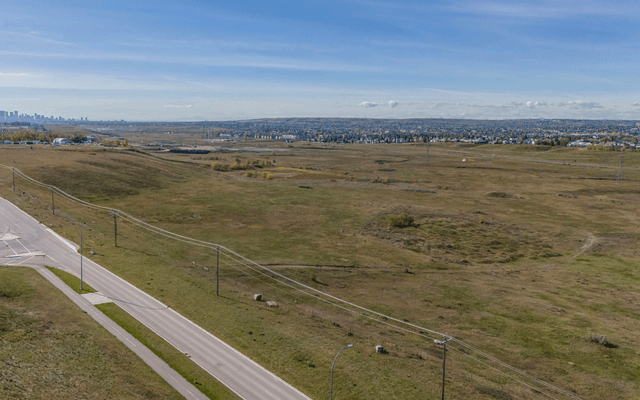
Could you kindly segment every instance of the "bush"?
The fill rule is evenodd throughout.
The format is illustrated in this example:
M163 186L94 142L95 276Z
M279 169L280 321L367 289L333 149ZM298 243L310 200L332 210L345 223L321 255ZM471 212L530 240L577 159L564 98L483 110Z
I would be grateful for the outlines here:
M219 171L224 171L228 170L230 166L227 164L222 164L216 161L211 164L211 166L214 170Z
M273 179L273 175L269 172L264 171L260 173L260 176L264 179L271 180Z
M412 217L408 215L404 214L402 214L398 215L390 216L388 220L388 225L391 227L399 228L403 228L411 226L415 223Z
M253 172L251 171L246 171L246 176L250 178L253 177Z

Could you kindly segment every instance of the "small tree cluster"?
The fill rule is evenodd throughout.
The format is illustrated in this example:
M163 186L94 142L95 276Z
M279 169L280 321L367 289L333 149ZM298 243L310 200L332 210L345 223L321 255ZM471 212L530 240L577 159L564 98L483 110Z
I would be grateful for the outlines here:
M217 171L242 170L252 170L257 168L261 168L272 165L272 162L268 160L263 161L257 160L252 161L248 160L243 164L239 158L236 158L234 164L224 164L220 162L216 161L211 164L212 168Z
M0 140L2 141L9 140L13 142L30 141L38 140L42 142L46 142L51 143L54 139L59 137L66 138L75 143L79 143L85 140L86 136L79 134L63 134L52 132L46 132L31 130L24 130L0 132Z

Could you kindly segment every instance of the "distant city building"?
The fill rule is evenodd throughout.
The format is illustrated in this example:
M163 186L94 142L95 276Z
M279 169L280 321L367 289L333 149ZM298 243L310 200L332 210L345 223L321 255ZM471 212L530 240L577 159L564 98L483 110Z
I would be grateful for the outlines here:
M36 113L32 115L25 114L21 114L17 111L9 112L4 111L0 111L0 123L8 123L23 122L28 123L51 124L67 124L81 122L88 122L88 117L82 117L78 120L73 118L69 119L66 119L60 116L56 118L53 116L47 117L43 115Z

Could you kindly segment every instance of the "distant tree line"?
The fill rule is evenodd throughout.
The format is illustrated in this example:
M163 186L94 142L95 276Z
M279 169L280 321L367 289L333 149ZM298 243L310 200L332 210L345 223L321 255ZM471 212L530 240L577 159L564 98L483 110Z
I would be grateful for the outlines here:
M47 142L51 143L56 138L66 138L75 143L80 143L86 140L86 136L82 134L63 134L52 132L46 132L31 130L19 130L17 131L6 131L0 133L0 140L3 141L9 140L13 142L30 141L38 140L42 142Z

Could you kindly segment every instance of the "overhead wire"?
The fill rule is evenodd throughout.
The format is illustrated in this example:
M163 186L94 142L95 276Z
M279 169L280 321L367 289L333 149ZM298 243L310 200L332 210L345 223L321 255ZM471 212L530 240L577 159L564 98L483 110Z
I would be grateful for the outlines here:
M447 347L458 352L464 356L468 357L474 361L479 363L497 372L502 375L507 377L533 390L538 393L555 400L559 400L558 399L548 394L543 392L536 388L504 372L499 370L495 367L491 366L484 362L475 358L468 354L450 345ZM570 397L576 398L578 397L571 396Z
M510 370L545 387L545 388L575 399L581 399L571 393L558 388L527 373L509 365L462 341L451 336L383 314L332 295L295 280L261 265L221 245L192 238L168 231L145 222L127 213L117 209L93 204L75 197L54 186L45 184L30 177L16 168L0 164L0 166L13 171L20 177L38 186L48 188L66 199L95 210L116 213L123 220L139 227L170 239L197 246L220 250L220 254L247 268L280 284L343 310L400 330L435 340L433 337L424 334L425 331L437 336L448 337L453 341L505 368ZM547 394L497 369L490 367L506 376L535 390L549 397L554 398ZM387 319L418 330L421 333L386 322ZM319 296L325 296L332 300L356 308L359 312ZM487 365L483 362L455 348L455 350L475 361ZM382 320L363 313L369 313L386 320ZM308 289L315 294L310 293L300 288ZM264 270L276 276L270 276ZM286 281L278 280L277 277Z

